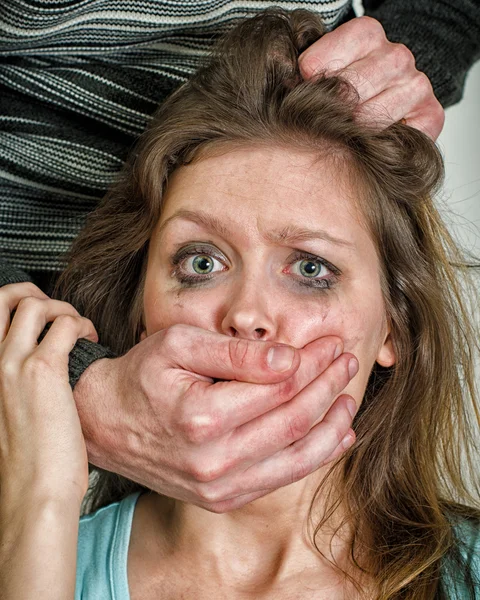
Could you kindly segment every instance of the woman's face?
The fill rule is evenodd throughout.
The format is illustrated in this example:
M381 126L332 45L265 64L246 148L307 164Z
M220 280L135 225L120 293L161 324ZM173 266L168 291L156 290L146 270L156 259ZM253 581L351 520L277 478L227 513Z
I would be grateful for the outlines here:
M358 357L360 372L344 390L360 403L374 362L391 367L394 358L380 285L380 266L373 242L362 222L355 200L355 191L341 171L336 170L326 161L315 161L315 155L291 149L252 147L232 150L222 156L209 157L176 170L169 180L163 212L150 241L144 296L144 337L177 323L189 324L227 335L254 340L282 342L300 348L319 337L334 335L344 339L344 349Z

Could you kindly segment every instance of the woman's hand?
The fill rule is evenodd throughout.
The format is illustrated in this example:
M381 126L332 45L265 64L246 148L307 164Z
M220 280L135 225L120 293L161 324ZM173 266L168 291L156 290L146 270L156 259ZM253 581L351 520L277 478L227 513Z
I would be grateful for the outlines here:
M0 287L0 479L2 496L9 502L16 500L20 502L33 495L36 499L57 496L81 501L88 488L88 464L86 448L68 377L68 355L78 339L83 337L98 342L97 334L91 321L80 316L74 307L67 303L50 299L32 283L17 283ZM54 321L42 342L37 341L46 324ZM16 312L10 324L10 315L15 308Z
M301 54L299 58L300 71L304 79L310 79L318 70L327 69L327 75L340 75L351 82L359 92L361 105L358 114L359 118L378 123L384 123L385 127L404 118L407 125L418 129L436 140L442 130L445 119L445 111L435 96L430 81L426 75L416 69L414 55L404 44L392 43L387 39L381 23L372 17L363 16L351 20L325 35Z

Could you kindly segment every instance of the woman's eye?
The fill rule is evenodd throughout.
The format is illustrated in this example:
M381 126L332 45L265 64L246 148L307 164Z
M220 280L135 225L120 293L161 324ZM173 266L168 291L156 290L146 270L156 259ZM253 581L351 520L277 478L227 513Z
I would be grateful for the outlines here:
M206 275L219 270L223 270L223 265L216 259L209 255L205 254L200 254L198 255L191 256L185 260L183 265L183 270L187 272L193 272L199 275ZM214 269L216 262L220 268Z
M330 273L329 269L323 264L319 262L309 259L301 259L292 264L293 271L298 267L296 274L300 275L307 278L314 279L319 278L319 275L324 276Z
M183 248L170 259L173 268L172 275L184 286L192 286L205 284L215 278L213 274L230 270L225 259L214 256L213 252L199 246ZM307 253L295 252L288 261L288 269L282 272L286 274L294 275L297 283L313 288L329 289L336 284L341 274L340 270L323 259Z

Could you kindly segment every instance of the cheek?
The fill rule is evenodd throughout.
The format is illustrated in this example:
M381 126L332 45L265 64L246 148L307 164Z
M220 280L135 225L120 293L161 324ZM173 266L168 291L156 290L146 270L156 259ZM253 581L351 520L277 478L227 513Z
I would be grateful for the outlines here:
M383 302L379 302L378 306L372 303L367 310L355 309L349 314L344 314L344 330L349 333L345 335L344 350L355 355L359 362L359 371L342 392L351 395L359 404L364 395L368 381L384 339L386 331Z
M359 371L355 377L342 392L351 395L359 404L364 395L367 383L383 340L385 330L384 319L380 316L384 315L384 306L381 297L376 298L372 297L354 301L345 297L341 298L336 295L332 295L328 298L303 310L301 316L297 311L297 318L290 321L290 328L294 339L291 343L297 347L302 347L319 337L334 335L340 337L344 343L344 351L354 354L359 362Z
M214 318L213 311L208 308L212 304L208 297L204 297L202 301L196 296L195 304L184 294L165 290L160 286L149 285L147 281L145 288L143 308L144 308L144 320L147 336L178 323L200 327L211 330L213 329Z

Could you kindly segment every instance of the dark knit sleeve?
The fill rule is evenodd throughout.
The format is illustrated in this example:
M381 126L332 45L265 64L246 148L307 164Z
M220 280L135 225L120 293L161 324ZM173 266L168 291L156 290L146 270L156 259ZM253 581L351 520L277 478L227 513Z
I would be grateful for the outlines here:
M85 339L79 339L69 355L69 379L72 390L82 374L91 363L100 358L112 358L116 356L109 349ZM0 259L0 286L6 285L11 283L32 282L32 278L25 272L10 265L5 261ZM42 333L39 340L43 339L50 326L49 323Z
M470 68L480 57L480 0L384 0L363 0L365 15L376 18L382 25L390 42L402 43L408 47L416 59L416 68L426 74L430 79L435 95L444 108L453 105L462 99L466 76Z

